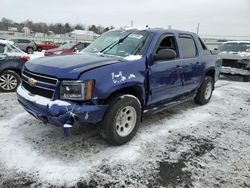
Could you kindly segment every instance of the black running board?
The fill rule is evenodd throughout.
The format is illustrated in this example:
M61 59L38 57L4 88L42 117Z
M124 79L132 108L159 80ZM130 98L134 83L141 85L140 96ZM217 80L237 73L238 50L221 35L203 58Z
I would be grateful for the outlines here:
M145 109L143 113L145 114L143 115L148 115L157 113L164 110L174 107L180 104L194 99L195 95L191 95L191 96L179 98L178 100L171 102L159 105L155 107L147 109Z

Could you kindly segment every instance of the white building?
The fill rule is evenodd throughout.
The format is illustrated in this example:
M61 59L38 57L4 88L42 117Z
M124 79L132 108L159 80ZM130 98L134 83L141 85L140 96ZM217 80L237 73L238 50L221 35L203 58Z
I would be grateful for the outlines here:
M98 37L101 36L97 34L92 31L84 30L75 30L66 34L67 35L70 37L80 41L92 41Z

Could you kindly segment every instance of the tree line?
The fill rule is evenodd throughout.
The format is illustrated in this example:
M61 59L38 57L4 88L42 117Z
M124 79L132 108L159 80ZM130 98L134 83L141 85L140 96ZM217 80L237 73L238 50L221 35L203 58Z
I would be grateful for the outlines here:
M87 27L81 24L73 25L72 25L69 23L52 23L50 24L42 22L34 22L30 20L27 20L19 23L7 18L2 18L0 21L0 30L2 30L7 31L10 27L14 27L17 28L17 31L22 32L22 30L24 27L28 27L31 31L36 32L43 33L47 33L50 31L54 32L56 34L64 34L72 31L76 29L81 30L86 30L92 31L98 34L101 34L109 30L114 28L113 26L107 27L105 27L101 25L95 26L97 25L92 25Z

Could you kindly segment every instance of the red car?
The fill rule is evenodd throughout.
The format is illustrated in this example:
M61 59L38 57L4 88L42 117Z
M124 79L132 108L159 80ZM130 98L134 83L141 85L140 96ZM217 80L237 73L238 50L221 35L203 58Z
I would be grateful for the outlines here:
M89 45L91 43L84 43L80 42L78 43L68 43L61 46L57 48L45 51L45 54L43 55L47 56L63 54L71 53L75 53L80 51Z
M36 44L37 50L37 51L41 52L43 50L48 50L56 48L58 48L60 45L54 43L50 41L45 41L42 43L38 43Z

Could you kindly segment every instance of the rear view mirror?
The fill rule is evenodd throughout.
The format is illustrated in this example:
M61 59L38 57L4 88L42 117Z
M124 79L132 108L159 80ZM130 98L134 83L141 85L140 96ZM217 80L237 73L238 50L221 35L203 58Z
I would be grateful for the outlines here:
M170 49L161 49L157 52L158 53L154 55L154 60L172 60L176 58L177 56L176 52L174 50Z

